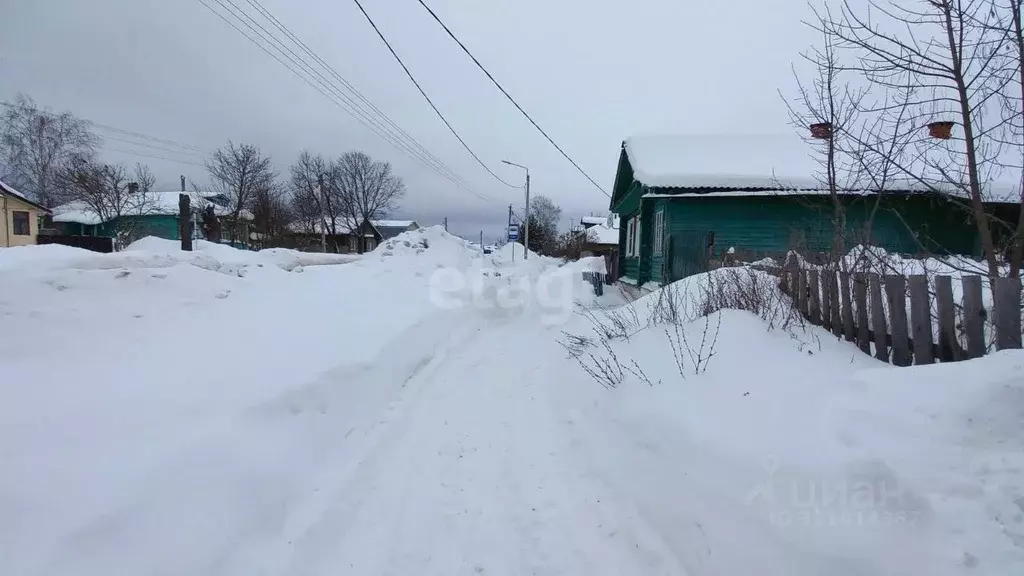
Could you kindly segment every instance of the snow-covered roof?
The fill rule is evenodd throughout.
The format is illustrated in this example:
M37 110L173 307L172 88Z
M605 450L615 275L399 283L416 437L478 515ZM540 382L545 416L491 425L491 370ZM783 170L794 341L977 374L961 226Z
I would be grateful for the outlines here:
M628 138L623 145L636 180L650 187L671 188L715 188L717 193L734 196L779 194L827 194L820 179L823 169L819 162L822 150L819 142L807 142L795 133L770 135L642 135ZM985 202L1020 202L1020 188L1017 182L998 181L984 184L982 195ZM898 181L891 180L890 191L927 192L934 189L918 181L905 178ZM938 184L952 196L967 197L966 191L947 185ZM872 194L871 191L853 189L842 192L849 195ZM870 188L870 181L854 184L854 188ZM920 174L926 174L931 170L922 164ZM763 191L741 192L751 188Z
M34 206L41 208L45 210L45 207L30 199L23 193L17 190L5 182L0 179L0 194L7 194L15 197Z
M412 220L372 220L372 224L376 227L403 228L407 228L412 225L417 223Z
M26 195L20 192L1 180L0 181L0 189L5 192L11 195L16 196L23 199L27 199Z
M419 226L412 220L372 220L371 223L386 239L394 236L413 225ZM334 225L333 229L328 218L327 231L336 230L337 234L352 234L355 227L350 225L346 217L340 216L334 219ZM306 225L302 223L294 223L289 226L289 230L295 233L305 233L309 232L319 234L321 226L319 220L312 223L312 230L308 230ZM388 230L389 234L384 234L381 229L396 229L394 230Z
M97 225L102 223L102 219L83 201L74 201L55 207L52 212L53 214L53 221L63 223L78 223L88 225Z
M814 149L795 134L782 135L648 135L631 137L625 141L624 147L636 180L651 187L812 188L820 186L813 174L820 169L813 155Z
M584 224L597 225L606 224L608 218L600 216L586 216L581 219L581 223Z
M154 192L140 193L140 199L144 199L144 207L125 211L130 214L155 215L177 215L179 211L178 201L179 191L173 192ZM96 225L102 223L103 219L84 201L78 200L61 205L52 209L54 222L75 223L90 225ZM207 199L216 194L189 192L192 210L202 210L208 205L214 206L214 211L217 216L228 216L234 214L232 209L211 202ZM254 217L249 210L244 209L240 213L241 219L250 220Z
M591 227L586 230L587 240L592 243L606 245L618 245L619 241L619 229L615 228L609 228L604 224L600 224Z

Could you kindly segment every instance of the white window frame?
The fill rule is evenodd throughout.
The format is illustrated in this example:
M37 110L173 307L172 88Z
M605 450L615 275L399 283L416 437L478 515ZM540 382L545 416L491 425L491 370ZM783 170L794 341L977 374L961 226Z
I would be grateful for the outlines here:
M626 241L626 257L634 257L635 225L635 218L630 218L627 220Z
M635 218L635 223L634 228L635 232L634 251L634 256L639 257L641 256L642 248L642 222L639 212Z
M653 247L655 255L662 255L664 244L664 208L658 210L655 214Z

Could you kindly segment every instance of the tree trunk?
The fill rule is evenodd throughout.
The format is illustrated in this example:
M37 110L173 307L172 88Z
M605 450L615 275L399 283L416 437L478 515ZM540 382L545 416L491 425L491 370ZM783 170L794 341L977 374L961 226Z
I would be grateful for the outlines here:
M961 57L955 35L950 5L948 0L942 4L952 62L953 73L956 84L964 133L971 200L971 205L988 269L988 273L994 287L994 280L999 274L995 251L995 247L988 217L985 211L981 193L977 162L977 153L970 107L968 89L965 82Z

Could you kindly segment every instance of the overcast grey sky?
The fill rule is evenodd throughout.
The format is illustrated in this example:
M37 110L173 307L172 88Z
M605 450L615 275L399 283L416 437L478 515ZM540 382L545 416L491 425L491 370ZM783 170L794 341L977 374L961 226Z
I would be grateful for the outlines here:
M22 91L53 110L68 110L94 121L211 150L231 139L260 146L283 174L302 148L332 156L355 148L392 163L409 188L401 210L393 215L432 225L447 215L452 232L470 236L483 228L489 240L503 228L509 204L522 205L522 192L494 181L455 140L411 84L351 0L262 0L262 4L392 119L492 201L484 201L456 187L379 138L263 52L195 0L0 0L5 30L0 36L0 99L9 101ZM803 2L648 0L426 0L440 16L541 126L607 191L611 191L621 140L636 133L780 133L790 130L777 90L792 88L791 65L816 37L799 22L809 14ZM550 196L570 218L607 211L608 200L537 133L414 0L362 0L365 7L434 101L485 163L509 181L522 182L522 172L499 163L505 158L530 167L534 193ZM107 151L104 157L119 162L145 161L154 169L163 188L177 189L179 173L200 184L207 179L203 167ZM202 163L202 156L177 154L108 139L105 146ZM233 0L251 14L257 13L245 0Z

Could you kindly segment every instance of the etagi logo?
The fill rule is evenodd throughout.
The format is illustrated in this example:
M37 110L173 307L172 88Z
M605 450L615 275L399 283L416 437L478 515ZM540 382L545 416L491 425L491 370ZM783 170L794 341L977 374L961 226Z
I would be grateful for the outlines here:
M432 272L429 283L431 304L443 309L455 309L469 307L484 311L508 314L525 312L538 313L539 320L545 324L560 324L568 320L573 312L576 293L584 283L579 272L556 268L532 277L522 273L504 274L498 269L476 269L468 271L451 268L442 268Z

